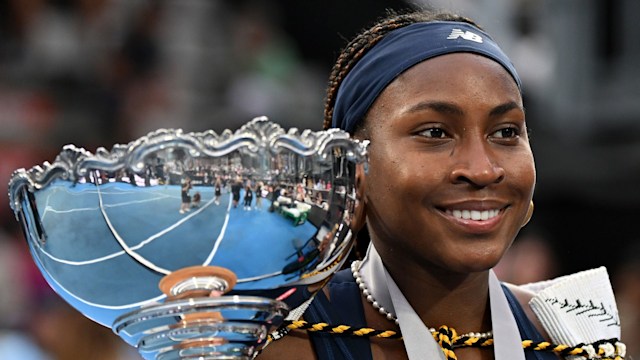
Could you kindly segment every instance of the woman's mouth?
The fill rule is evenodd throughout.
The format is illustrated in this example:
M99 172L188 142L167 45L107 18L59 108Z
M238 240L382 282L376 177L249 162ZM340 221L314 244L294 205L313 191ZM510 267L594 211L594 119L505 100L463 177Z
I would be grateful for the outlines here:
M456 209L454 210L446 209L445 213L458 219L479 221L482 220L488 220L494 218L499 215L501 209L477 210L460 210Z
M442 209L444 215L452 223L461 228L466 232L474 234L484 234L493 232L501 225L504 215L505 207L501 207L480 209L467 209L460 207L461 208L450 209L452 208Z

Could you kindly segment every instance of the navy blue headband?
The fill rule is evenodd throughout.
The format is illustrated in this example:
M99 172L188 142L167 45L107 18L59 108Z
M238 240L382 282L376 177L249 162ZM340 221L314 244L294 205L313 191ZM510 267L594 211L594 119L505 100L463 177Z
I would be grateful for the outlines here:
M447 21L437 21L433 22L417 23L393 31L367 52L343 80L338 91L333 113L332 126L351 132L364 117L372 104L382 91L397 77L412 66L431 58L449 53L470 52L485 56L501 64L511 75L521 90L521 83L513 64L488 34L467 23Z

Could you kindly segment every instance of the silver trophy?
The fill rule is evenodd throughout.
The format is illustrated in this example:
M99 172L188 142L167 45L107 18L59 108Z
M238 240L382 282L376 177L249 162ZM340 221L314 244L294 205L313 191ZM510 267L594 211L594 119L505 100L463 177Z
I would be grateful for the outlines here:
M110 328L147 359L253 359L266 343L269 335L281 326L287 318L297 318L317 292L344 263L353 244L350 226L355 203L355 168L366 162L366 143L354 140L341 130L313 131L286 130L264 117L254 119L235 131L191 133L168 129L158 130L126 145L115 145L110 151L100 147L95 154L71 145L65 146L54 162L15 171L9 184L10 204L22 226L34 260L50 286L67 302L90 319Z

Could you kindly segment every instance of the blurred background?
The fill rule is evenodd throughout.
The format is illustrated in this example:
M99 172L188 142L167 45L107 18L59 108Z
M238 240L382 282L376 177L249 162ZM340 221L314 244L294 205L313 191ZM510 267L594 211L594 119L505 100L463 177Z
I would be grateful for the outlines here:
M498 269L502 279L516 283L525 283L606 265L614 285L629 354L640 359L640 233L634 219L640 212L640 21L640 2L633 0L442 0L427 1L355 0L256 1L234 0L0 0L0 184L7 184L13 170L53 161L63 145L71 143L91 151L118 143L125 144L158 128L181 128L187 131L234 129L260 114L284 126L321 130L324 91L331 65L346 41L389 9L425 6L450 9L473 18L493 36L515 63L523 80L528 122L538 171L534 216ZM138 359L137 354L108 330L84 318L52 294L31 261L22 233L8 204L7 191L0 191L0 358L26 360L99 359Z

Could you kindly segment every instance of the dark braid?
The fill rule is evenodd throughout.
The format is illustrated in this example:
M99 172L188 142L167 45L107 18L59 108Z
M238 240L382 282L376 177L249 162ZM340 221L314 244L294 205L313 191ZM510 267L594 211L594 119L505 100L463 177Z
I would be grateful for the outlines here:
M380 20L370 28L362 32L349 42L341 52L331 72L327 89L324 110L324 129L331 127L332 119L337 91L341 83L358 61L362 58L364 54L376 44L390 32L396 29L404 27L415 23L437 21L454 21L465 22L477 26L473 21L465 17L446 12L437 12L421 10L407 13L400 13L389 11L388 16Z

